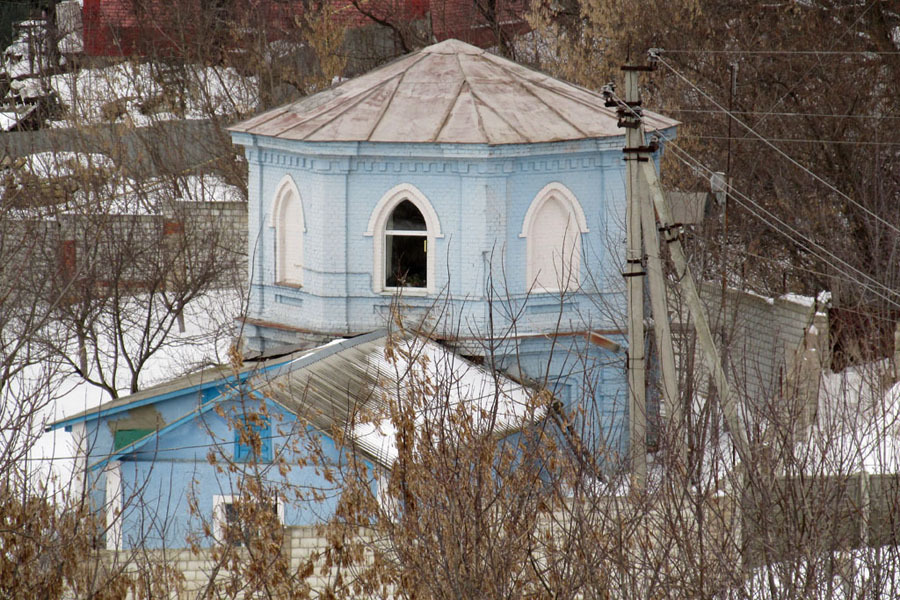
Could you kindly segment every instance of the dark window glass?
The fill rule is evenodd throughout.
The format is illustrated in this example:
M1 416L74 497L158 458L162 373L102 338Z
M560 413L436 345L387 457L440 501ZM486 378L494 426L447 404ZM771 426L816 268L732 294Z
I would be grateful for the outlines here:
M423 215L413 203L408 200L404 200L394 209L389 219L387 226L387 230L402 231L426 231L427 227Z
M423 236L393 235L387 234L385 238L386 258L386 287L418 287L422 288L427 286L427 238Z

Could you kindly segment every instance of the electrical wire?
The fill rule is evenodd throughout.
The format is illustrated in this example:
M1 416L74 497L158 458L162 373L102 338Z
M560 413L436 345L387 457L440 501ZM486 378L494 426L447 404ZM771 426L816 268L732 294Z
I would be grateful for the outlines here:
M672 50L667 48L661 51L667 54L728 54L751 55L787 55L838 56L851 56L856 55L864 57L900 55L900 51L887 51L833 50L727 50L705 49L676 49ZM858 18L851 27L859 20Z
M900 142L882 142L860 141L819 139L807 138L766 138L769 142L786 143L828 144L864 146L888 146L886 147L900 146ZM761 139L754 137L745 137L705 135L695 135L688 133L682 137L689 137L695 139L722 140L743 141L759 142Z
M900 308L900 301L894 300L892 296L900 299L900 294L849 263L812 240L782 220L768 209L757 203L730 185L726 194L751 214L778 233L786 237L806 251L824 262L828 263L823 254L840 263L848 269L869 282L868 284L840 269L833 264L830 265L855 283L870 291L886 302ZM714 171L678 145L675 141L665 135L661 130L655 133L665 140L677 158L690 167L712 175ZM640 119L641 115L613 92L608 92L622 108ZM871 286L884 289L888 296L877 290L872 290ZM697 88L702 95L706 93Z
M668 69L723 112L728 115L756 138L771 148L792 164L808 174L814 179L824 185L855 206L873 218L899 234L900 228L889 222L849 196L827 181L800 163L743 121L729 111L712 97L661 57L657 61Z
M855 119L888 120L900 120L900 116L888 115L837 114L823 113L781 112L749 111L740 111L732 110L730 114L756 116L799 117L825 118L846 119L850 118ZM697 109L670 107L665 111L685 113L710 114L723 115L722 111L710 109Z
M770 107L769 111L773 111L777 106L781 105L788 96L793 93L802 82L818 67L822 65L821 56L816 56L816 64L807 69L800 77L796 78L785 93L781 95L777 101ZM870 10L874 7L878 0L872 0L859 14L854 21L845 28L841 35L836 37L829 46L828 51L833 51L839 42L850 33ZM760 126L768 117L763 116L755 124L756 127Z
M801 233L769 210L736 189L732 187L726 194L755 217L811 254L835 268L851 281L869 290L883 300L895 306L900 308L900 294L849 263ZM690 167L704 171L710 175L714 174L712 170L672 141L668 142L677 158ZM869 281L867 283L841 269L821 255L825 254L832 260L839 263L863 279ZM880 292L876 288L881 288L885 292Z

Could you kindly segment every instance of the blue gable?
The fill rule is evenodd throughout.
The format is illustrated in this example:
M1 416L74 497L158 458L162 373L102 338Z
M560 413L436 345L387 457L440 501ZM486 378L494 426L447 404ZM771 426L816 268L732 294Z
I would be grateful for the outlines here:
M293 413L244 386L235 386L234 381L248 378L250 371L238 377L225 377L205 385L202 391L191 385L178 393L170 391L122 405L115 410L104 410L56 424L72 426L74 421L84 423L83 446L86 450L88 490L94 508L101 514L115 512L117 525L106 530L108 547L183 548L188 537L215 522L214 506L216 499L239 496L241 477L261 475L268 486L283 496L283 520L286 525L308 525L321 522L333 512L340 484L339 469L327 475L328 468L339 465L342 456L328 434L301 423ZM123 422L130 431L142 431L133 425L136 411L152 412L161 426L118 448L114 444ZM249 457L247 444L236 436L235 420L246 421L262 414L267 428L250 427L258 435L262 450L259 457ZM286 363L281 361L251 372L257 377ZM304 499L296 490L316 490L323 495Z
M218 498L239 497L242 477L259 477L271 491L279 495L283 505L283 522L287 525L307 525L321 523L333 513L341 482L339 469L334 470L335 477L326 476L326 469L340 465L341 456L333 441L321 431L301 425L293 415L275 407L267 406L271 424L270 437L264 441L272 450L272 454L250 462L238 453L233 424L215 410L195 412L191 419L166 432L160 432L154 441L122 457L115 467L122 478L121 547L172 548L183 547L190 534L197 535L202 545L212 541L201 534L204 524L215 531L215 503ZM225 401L219 404L227 415L237 416L259 410L259 400ZM302 490L316 490L322 496L302 495ZM312 462L307 450L312 446L318 449Z

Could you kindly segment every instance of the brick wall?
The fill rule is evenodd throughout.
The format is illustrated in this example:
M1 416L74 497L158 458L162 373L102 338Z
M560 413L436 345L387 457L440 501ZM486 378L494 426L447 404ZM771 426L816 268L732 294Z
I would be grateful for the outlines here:
M135 54L146 54L151 50L159 50L176 43L190 42L191 34L197 32L198 24L190 15L199 15L214 21L214 15L198 0L178 0L178 11L172 10L172 4L158 0L84 0L84 52L90 56L121 56ZM494 36L479 5L471 0L371 0L360 4L376 19L400 25L420 25L431 30L437 41L453 37L480 45L492 43ZM267 27L266 38L277 39L296 29L295 18L303 12L303 3L298 0L286 1L268 0L253 2L235 2L225 18L240 22L250 19L255 27ZM528 7L524 0L499 0L495 6L496 20L505 29L515 31L528 30L523 16ZM356 9L350 0L332 0L337 20L344 26L351 29L364 28L375 23ZM481 5L488 7L489 3L482 0Z
M170 582L167 588L168 598L184 600L206 597L204 590L221 586L234 574L216 561L210 549L185 549L143 550L138 557L131 551L102 551L101 556L103 563L108 571L122 570L126 575L146 570L148 566L165 567ZM319 528L314 526L291 526L284 529L283 548L290 557L290 570L295 573L309 560L313 560L313 573L304 581L314 590L324 590L330 583L329 578L322 572L325 562L322 555L328 547L328 541L320 535Z
M93 215L63 214L56 218L36 221L24 220L5 224L5 233L16 239L41 240L36 252L31 255L32 259L50 267L50 271L61 277L71 277L87 269L93 277L103 279L105 273L122 281L134 283L135 289L140 289L141 275L136 265L142 262L135 259L131 265L117 265L110 257L128 262L130 255L151 251L166 244L169 237L175 235L187 235L188 254L200 257L207 252L217 253L217 260L223 265L234 264L233 273L246 278L247 220L247 205L243 202L177 202L171 215ZM223 278L216 285L232 286L237 283L223 271Z

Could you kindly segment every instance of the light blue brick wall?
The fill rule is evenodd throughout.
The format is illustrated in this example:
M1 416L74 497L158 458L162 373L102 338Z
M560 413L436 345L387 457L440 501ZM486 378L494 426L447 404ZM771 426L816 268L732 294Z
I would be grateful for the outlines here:
M245 336L252 351L284 344L315 344L336 335L361 333L386 326L394 296L373 291L374 238L365 234L374 209L386 192L400 184L411 184L423 193L438 215L443 236L428 249L436 255L434 278L437 292L426 297L403 296L402 303L412 319L430 312L441 316L434 324L437 334L456 339L461 353L484 356L482 340L491 333L522 338L517 347L494 353L503 368L519 362L527 376L559 383L578 410L585 435L598 448L624 452L627 447L624 356L589 345L551 343L549 335L601 330L624 346L625 298L621 269L625 237L625 165L622 152L624 138L509 146L295 142L233 133L235 142L244 146L250 169L251 300ZM562 298L557 294L527 294L527 239L520 237L527 210L541 189L551 182L561 183L574 193L585 215L588 232L582 234L581 289ZM300 192L305 220L303 289L275 286L275 232L269 222L277 186L285 175L291 175ZM571 369L579 352L581 361L593 364L591 369ZM577 335L555 339L585 340Z
M624 181L621 139L496 147L426 144L294 143L235 134L236 142L246 145L250 169L250 248L252 259L250 320L282 327L248 327L247 336L252 350L283 343L304 343L303 331L328 335L358 333L384 326L392 295L373 291L374 238L365 234L375 207L384 194L398 184L411 184L420 190L436 210L443 234L428 251L436 256L435 293L425 298L405 296L404 303L425 308L437 302L448 303L456 321L445 325L452 332L463 320L468 328L485 327L489 296L486 291L488 276L492 274L496 293L522 306L526 295L526 239L520 237L525 214L537 194L547 183L560 182L571 190L583 207L589 232L582 235L581 292L567 295L566 302L572 309L562 328L620 329L623 322L623 285L619 274L624 234ZM293 178L300 192L306 228L304 239L304 287L300 289L275 285L275 230L271 226L272 203L279 183L286 174ZM521 324L529 333L546 332L558 327L551 311L533 310ZM528 304L559 304L559 298L535 293Z

